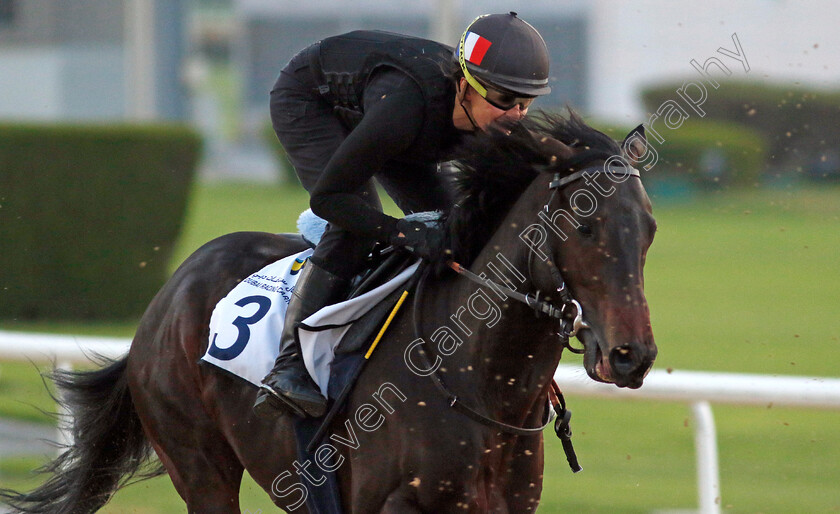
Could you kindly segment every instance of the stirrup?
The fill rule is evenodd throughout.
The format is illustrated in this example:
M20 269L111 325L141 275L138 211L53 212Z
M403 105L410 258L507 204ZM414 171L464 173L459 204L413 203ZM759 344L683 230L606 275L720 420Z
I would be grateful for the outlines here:
M273 419L285 413L289 412L302 418L309 416L303 409L289 399L278 393L272 388L264 383L259 386L259 391L255 402L253 408L254 413L259 417L265 419Z

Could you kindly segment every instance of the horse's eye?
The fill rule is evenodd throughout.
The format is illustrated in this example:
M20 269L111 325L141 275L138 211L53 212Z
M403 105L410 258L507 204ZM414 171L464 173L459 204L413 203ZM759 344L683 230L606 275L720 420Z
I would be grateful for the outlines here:
M577 227L578 232L585 237L591 237L593 233L591 227L587 225L581 225Z

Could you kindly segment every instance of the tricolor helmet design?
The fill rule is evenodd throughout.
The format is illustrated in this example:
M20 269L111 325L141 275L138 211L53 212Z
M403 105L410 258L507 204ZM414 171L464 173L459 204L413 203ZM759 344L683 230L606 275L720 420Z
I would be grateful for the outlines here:
M491 14L480 16L469 25L463 34L454 54L468 83L484 97L486 97L485 85L501 90L532 97L550 93L551 89L548 85L549 59L546 44L536 29L526 22L518 18L514 11L507 14Z

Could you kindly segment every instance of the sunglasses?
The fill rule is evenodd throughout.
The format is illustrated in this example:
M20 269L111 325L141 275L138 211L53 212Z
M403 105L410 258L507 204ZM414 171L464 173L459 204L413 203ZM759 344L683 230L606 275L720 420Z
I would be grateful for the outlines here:
M504 111L510 110L519 105L522 110L527 109L533 101L535 97L518 96L513 93L510 93L497 90L490 87L486 87L486 93L482 97L492 106Z

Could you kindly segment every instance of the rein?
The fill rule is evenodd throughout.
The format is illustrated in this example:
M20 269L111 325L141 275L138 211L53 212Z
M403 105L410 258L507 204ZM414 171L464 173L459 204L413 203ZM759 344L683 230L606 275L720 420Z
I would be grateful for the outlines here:
M446 398L449 406L462 414L479 423L502 432L522 436L532 436L541 434L546 427L552 422L553 415L549 414L547 422L543 426L532 428L519 427L501 422L490 418L461 402L456 394L448 388L436 369L430 362L427 354L431 354L426 345L425 339L419 337L418 308L422 294L422 287L426 282L421 278L418 284L413 306L413 317L415 337L420 339L423 352L419 352L422 363L428 369L433 369L429 376L436 387Z

